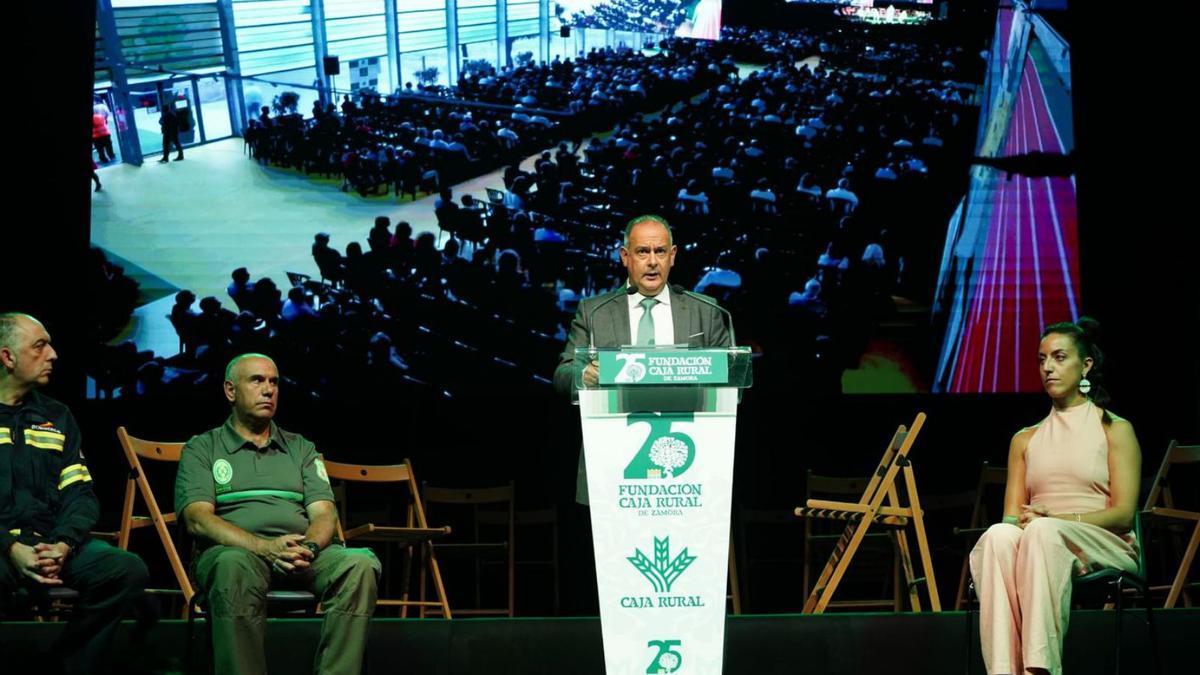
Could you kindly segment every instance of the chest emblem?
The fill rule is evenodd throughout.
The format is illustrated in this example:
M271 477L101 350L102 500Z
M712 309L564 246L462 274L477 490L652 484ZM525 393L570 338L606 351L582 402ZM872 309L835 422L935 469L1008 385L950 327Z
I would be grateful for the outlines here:
M213 465L212 471L215 482L219 485L228 485L231 481L233 477L233 469L230 463L224 459L219 459Z

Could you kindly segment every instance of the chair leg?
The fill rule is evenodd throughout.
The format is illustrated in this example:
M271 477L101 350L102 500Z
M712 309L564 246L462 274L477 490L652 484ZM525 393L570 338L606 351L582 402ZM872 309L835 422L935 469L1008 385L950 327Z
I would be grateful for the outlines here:
M924 523L924 518L919 502L913 469L911 463L904 466L903 473L909 501L913 508L912 524L917 542L918 553L920 557L926 588L932 612L941 612L941 604Z
M1121 666L1121 654L1123 607L1123 589L1122 578L1118 577L1115 583L1115 609L1114 614L1115 666L1114 673L1119 675Z
M389 541L382 544L383 552L383 564L384 570L382 574L381 584L382 588L379 595L383 597L394 597L392 593L394 575L390 572L393 568L392 563L393 547Z
M190 606L186 619L186 639L185 672L190 673L196 673L194 657L194 632L195 610L194 606Z
M810 595L812 568L811 562L812 546L810 538L810 520L805 518L805 525L803 551L802 580L802 587L803 597L807 599ZM751 597L748 581L747 586L747 598Z
M443 581L438 563L434 554L432 542L426 544L428 550L429 562L434 590L441 604L441 609L443 618L448 619L452 618L452 615Z
M207 652L209 656L208 662L208 666L205 670L206 673L215 674L215 652L212 651L211 646L213 643L213 634L214 628L211 615L204 616L205 626L205 643L208 647Z
M559 550L557 520L557 511L554 511L554 521L552 533L552 543L553 547L552 554L553 597L554 615L559 617L560 611L560 576L558 555Z
M409 599L410 595L413 560L413 546L408 544L405 549L402 579L402 592L401 597L402 601L406 603ZM401 604L401 618L407 618L408 604Z
M420 569L419 578L419 601L423 604L426 600L426 575L428 572L428 552L427 548L428 544L422 544ZM426 607L422 604L419 608L418 618L426 618Z
M901 578L901 562L898 541L895 537L895 532L889 533L893 546L892 577L893 611L898 613L902 610L903 606Z
M838 542L846 541L845 547L840 558L827 576L823 573L822 580L818 582L821 586L821 594L814 607L810 610L806 603L806 613L810 612L819 614L824 612L847 569L849 564L866 534L870 521L866 518L858 522L851 537L847 540L845 536ZM813 594L818 593L815 588ZM833 563L832 557L829 564Z
M193 653L193 618L189 615L186 620L187 621L185 635L186 642L185 661L185 671L190 672L191 668Z
M729 559L728 563L729 567L729 582L731 593L732 608L735 615L739 615L742 613L738 571L735 553L732 542L732 533L731 535L731 543L729 549Z
M960 579L955 598L955 610L963 609L969 569L969 548L965 553L962 567L960 571Z
M908 544L906 533L902 530L894 533L895 540L901 561L911 609L915 612L921 612L922 608L917 585L917 581L912 561L910 548Z
M853 523L847 525L842 534L835 544L832 552L816 582L810 588L802 612L807 613L813 613L827 589L830 580L842 559L847 553L859 524Z
M474 560L475 576L475 584L474 588L475 598L475 608L483 608L482 599L482 562L479 556L476 556Z
M1188 572L1200 546L1200 520L1195 525L1184 555L1175 578L1172 583L1169 593L1164 605L1165 608L1173 608L1184 588ZM1189 596L1184 595L1186 605Z
M973 642L973 625L971 607L969 598L974 595L975 590L973 580L970 580L965 589L968 599L964 613L966 621L966 638L964 672L966 675L970 675L972 662Z
M1152 607L1152 601L1148 589L1143 595L1143 600L1145 604L1147 621L1154 667L1154 672L1158 675L1162 673L1158 639L1157 629L1154 619L1154 613Z

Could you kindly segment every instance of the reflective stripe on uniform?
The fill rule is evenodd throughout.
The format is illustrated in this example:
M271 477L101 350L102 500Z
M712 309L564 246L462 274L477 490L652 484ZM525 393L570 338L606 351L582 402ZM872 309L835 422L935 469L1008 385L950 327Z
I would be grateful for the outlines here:
M40 431L27 428L24 432L25 444L34 447L61 452L64 448L66 438L65 435L55 432Z
M216 502L221 504L253 497L271 496L280 498L297 503L303 503L304 495L297 492L279 490L263 489L246 490L217 495Z
M91 482L92 478L87 467L81 464L75 464L65 468L60 474L60 482L57 489L62 490L71 485L77 482Z

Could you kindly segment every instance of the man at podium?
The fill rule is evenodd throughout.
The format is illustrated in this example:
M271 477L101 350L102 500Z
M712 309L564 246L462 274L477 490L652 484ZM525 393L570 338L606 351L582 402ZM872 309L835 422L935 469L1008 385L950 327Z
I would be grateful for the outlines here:
M626 226L619 256L629 275L625 286L581 301L572 323L569 338L554 374L555 389L563 395L577 398L578 371L582 369L582 381L588 386L596 386L599 376L598 363L577 360L576 349L609 348L627 345L681 345L693 348L731 346L731 338L722 311L713 298L688 291L678 285L671 286L667 280L677 252L669 223L660 216L647 214L635 217ZM577 475L576 502L588 504L586 468L581 451Z

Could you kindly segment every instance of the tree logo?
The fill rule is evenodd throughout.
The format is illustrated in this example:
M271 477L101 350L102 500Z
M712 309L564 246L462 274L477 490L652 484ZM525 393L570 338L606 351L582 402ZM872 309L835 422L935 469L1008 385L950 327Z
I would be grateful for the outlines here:
M645 671L648 675L656 675L674 673L681 668L683 658L681 653L671 648L681 646L681 640L653 640L648 642L648 647L658 649L658 653L654 657Z
M660 593L670 592L672 585L697 558L688 554L686 547L674 559L670 559L669 548L669 537L660 538L654 537L654 556L653 561L639 549L635 549L635 554L627 559L651 584L655 592Z
M624 362L624 364L613 380L617 383L625 384L641 382L647 374L647 369L646 364L641 362L646 358L646 354L642 354L621 353L615 355L615 358Z
M635 413L628 416L627 425L645 423L650 426L650 432L640 449L624 470L624 478L628 480L676 478L683 474L693 463L695 456L695 444L691 437L684 433L671 431L672 425L677 422L693 422L694 413L661 414L657 413Z

